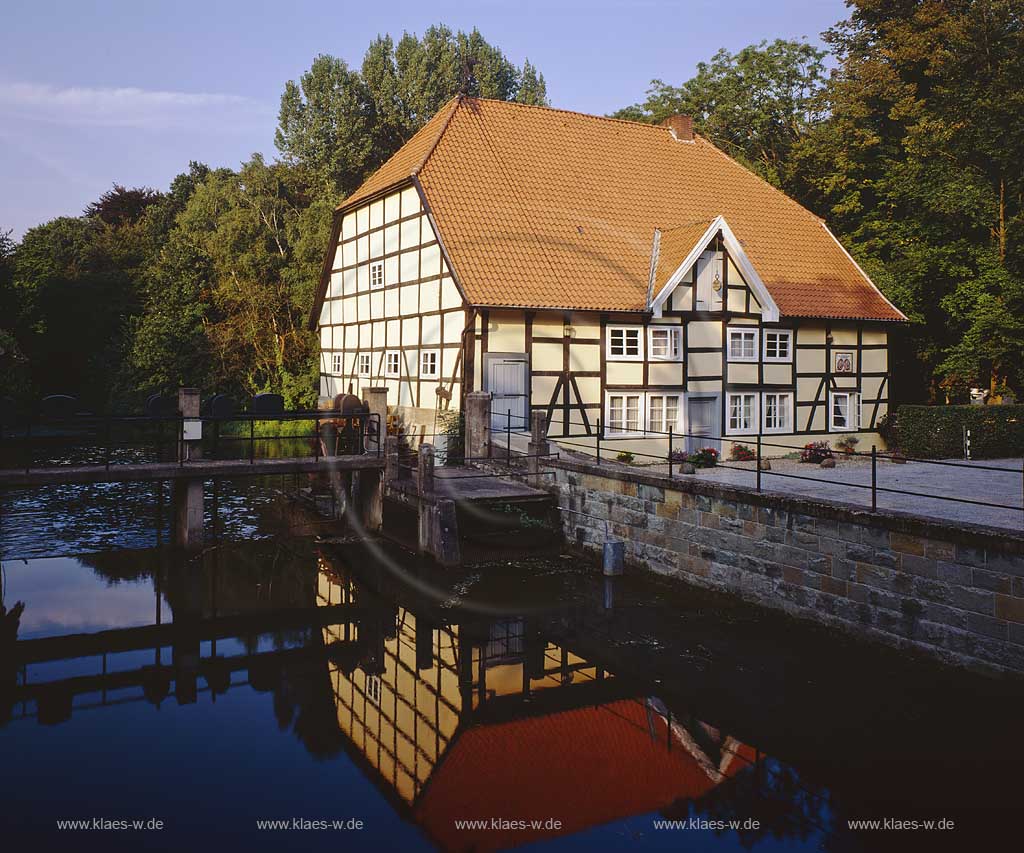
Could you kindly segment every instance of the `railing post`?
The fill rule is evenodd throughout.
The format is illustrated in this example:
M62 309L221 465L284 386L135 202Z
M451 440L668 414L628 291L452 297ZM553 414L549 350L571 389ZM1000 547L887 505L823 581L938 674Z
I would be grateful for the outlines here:
M510 465L511 461L511 408L507 412L507 427L506 431L507 447L507 464Z
M320 428L320 418L316 416L315 423L315 458L318 462L320 458L321 443Z
M876 445L872 445L871 454L871 506L872 512L877 512L877 449Z
M178 451L179 467L183 467L185 456L185 443L184 439L185 429L185 416L179 410L180 417L179 421L178 442Z
M668 474L671 479L673 471L672 472L673 464L673 428L670 424L668 434Z
M598 417L596 425L597 430L596 439L596 464L600 465L601 457L601 443L603 430L601 417Z
M756 491L761 492L762 450L762 438L760 434L758 434L756 444Z
M249 440L250 448L250 464L254 464L254 427L255 419L251 413L249 417L250 423L250 436Z

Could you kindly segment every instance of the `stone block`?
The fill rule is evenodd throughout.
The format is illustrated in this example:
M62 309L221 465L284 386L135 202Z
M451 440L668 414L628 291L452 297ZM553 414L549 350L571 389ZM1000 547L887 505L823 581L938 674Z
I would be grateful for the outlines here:
M920 536L897 532L890 533L890 542L889 546L892 550L923 557L926 551L926 540Z
M841 580L850 580L856 577L856 564L851 561L843 559L838 559L833 555L831 565L831 573L834 578Z
M801 568L807 568L809 562L810 552L787 545L777 545L775 548L775 554L777 561L785 565L795 566Z
M939 623L966 630L968 626L968 615L966 611L933 602L925 603L923 618L935 623Z
M994 573L977 568L973 568L971 583L974 587L993 591L1008 594L1012 593L1012 580L1009 576Z
M856 576L857 582L879 589L890 589L893 573L890 571L868 563L857 562L856 565Z
M976 613L968 613L968 630L972 633L1004 640L1008 639L1008 623L1002 620Z
M825 592L839 596L846 596L848 593L848 583L844 580L839 580L826 575L820 578L821 589Z
M878 548L890 548L890 531L886 529L872 526L863 526L861 529L861 543Z
M970 567L956 563L943 561L936 561L936 572L934 576L937 580L948 583L967 586L972 584L973 574L974 570Z
M1003 594L995 594L995 601L994 614L997 618L1004 619L1010 622L1019 623L1024 623L1024 598L1020 598Z
M712 512L700 511L699 516L699 523L701 527L712 529L718 529L720 525L720 516Z
M875 553L873 548L859 544L849 543L846 548L846 557L849 559L859 563L873 563Z
M1015 623L1011 623L1008 625L1009 633L1009 641L1016 644L1024 645L1024 625Z
M791 515L792 522L791 526L793 530L811 534L815 534L816 530L816 518L813 516L795 513Z
M901 567L904 572L927 578L937 578L937 566L936 561L925 557L911 554L904 552L902 556Z
M955 558L957 562L977 567L985 567L986 555L984 549L960 544L955 545Z
M899 568L902 560L902 555L894 551L883 549L876 549L873 554L871 561L882 567L893 569Z
M962 609L987 615L993 615L995 608L995 596L992 592L955 586L950 588L951 594L950 600L953 605Z
M949 561L955 560L956 550L954 543L936 540L926 540L925 556L938 560Z
M1010 554L1003 553L996 551L989 551L986 556L985 568L991 571L1016 577L1024 577L1024 555Z
M774 543L785 543L787 539L788 531L785 527L773 526L765 526L765 539Z
M807 562L807 569L818 574L830 575L832 567L832 557L827 555L810 556Z
M643 484L638 484L637 491L638 497L643 500L661 503L665 502L666 494L664 488Z

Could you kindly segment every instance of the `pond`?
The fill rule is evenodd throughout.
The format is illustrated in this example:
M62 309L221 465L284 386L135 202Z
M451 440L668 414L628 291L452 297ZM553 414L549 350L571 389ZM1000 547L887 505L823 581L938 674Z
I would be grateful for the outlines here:
M282 478L207 484L208 544L201 554L189 558L165 546L169 512L155 485L22 490L2 496L3 600L0 657L0 834L12 849L487 850L775 850L984 849L983 837L1009 838L1018 805L1020 682L976 676L842 638L732 600L642 575L605 579L590 561L551 551L513 553L454 572L440 572L395 545L363 540L290 499L299 481ZM850 827L858 820L890 821L890 828L867 831Z

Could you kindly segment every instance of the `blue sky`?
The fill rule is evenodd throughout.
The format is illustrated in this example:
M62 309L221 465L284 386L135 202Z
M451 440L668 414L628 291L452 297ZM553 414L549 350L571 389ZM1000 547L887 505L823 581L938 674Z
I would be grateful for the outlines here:
M278 100L285 80L297 78L320 52L339 56L358 67L367 44L379 33L421 32L432 23L443 22L455 29L476 27L518 64L527 56L545 75L552 106L602 114L641 99L652 77L678 84L692 75L696 64L722 47L734 50L763 39L803 37L820 44L820 32L847 16L842 0L541 0L454 2L390 0L264 3L259 0L128 0L15 0L4 3L0 48L0 229L14 228L16 238L33 225L59 215L75 215L114 182L162 188L193 159L234 168L256 150L272 156Z

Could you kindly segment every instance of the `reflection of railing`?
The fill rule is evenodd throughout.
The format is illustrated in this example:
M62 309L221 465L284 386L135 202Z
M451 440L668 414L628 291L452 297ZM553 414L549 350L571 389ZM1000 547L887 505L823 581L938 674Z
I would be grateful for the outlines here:
M879 493L930 499L994 509L1024 511L1024 463L1018 468L912 457L892 452L880 451L873 445L870 451L829 451L828 456L839 455L870 460L870 483L834 481L804 475L767 470L763 467L765 448L780 449L790 452L804 450L800 446L769 441L760 434L743 435L700 434L674 430L662 431L640 427L634 432L609 433L599 417L592 429L590 424L570 420L566 426L579 426L588 431L564 436L549 436L550 440L565 448L578 448L594 455L596 465L609 461L602 457L602 450L611 442L664 441L667 449L662 453L650 453L629 448L629 456L652 460L651 465L668 465L668 475L672 477L675 466L687 461L683 456L685 445L679 446L675 442L693 439L705 442L719 442L737 444L754 443L753 469L716 460L714 467L753 473L754 487L757 492L763 491L764 476L811 482L821 485L854 488L869 493L871 512L877 512ZM951 469L994 472L1014 475L1020 482L1021 503L1017 505L903 489L878 484L878 465L879 461L911 462ZM507 451L511 459L511 416L506 429ZM593 442L586 444L569 440L575 438L589 438ZM829 433L834 437L841 437L844 433Z
M18 424L4 426L0 432L0 447L12 450L1 467L23 469L27 474L34 466L76 464L109 470L112 465L176 460L183 466L187 459L186 446L198 442L207 458L216 459L248 459L251 464L265 455L257 453L257 445L266 450L279 442L307 443L306 452L298 453L298 446L289 448L293 456L310 457L361 455L368 452L380 457L383 451L380 414L331 410L300 410L275 414L242 413L224 416L207 415L188 417L182 415L102 416L87 414L41 419L30 419ZM263 424L278 424L277 434L267 435L257 427ZM225 455L224 450L240 446L245 454ZM199 435L191 434L195 424L210 425L212 430L199 429ZM36 458L41 447L49 452L43 461ZM305 430L289 429L288 424L309 425Z

